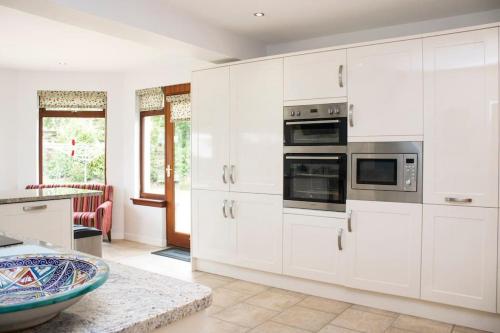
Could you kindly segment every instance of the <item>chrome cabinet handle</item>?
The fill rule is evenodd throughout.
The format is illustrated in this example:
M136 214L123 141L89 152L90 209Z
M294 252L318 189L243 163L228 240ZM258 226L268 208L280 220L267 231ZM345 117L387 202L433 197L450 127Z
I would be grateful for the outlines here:
M354 105L352 104L350 104L349 107L348 115L349 119L349 126L352 127L354 126L353 114L354 110Z
M341 251L343 250L342 245L342 238L343 230L344 229L340 228L338 230L338 235L337 240L338 250Z
M232 165L230 167L230 178L231 184L235 184L234 173L235 167L236 166Z
M47 209L47 205L39 205L35 206L25 206L23 207L23 211L26 212L42 210Z
M223 166L222 179L224 184L227 184L226 174L227 170L227 165L225 165Z
M352 232L352 221L351 223L352 217L352 211L350 210L347 215L347 222L348 232Z
M339 65L338 78L339 83L339 87L344 87L343 78L343 67L344 67L343 65Z
M223 203L222 207L222 211L224 218L227 218L226 208L227 204L227 200L224 200Z
M233 207L235 203L235 201L233 200L231 200L231 204L229 208L230 212L230 215L233 220L235 218L234 214Z
M446 202L455 203L470 203L472 202L472 198L462 198L446 197L445 200Z

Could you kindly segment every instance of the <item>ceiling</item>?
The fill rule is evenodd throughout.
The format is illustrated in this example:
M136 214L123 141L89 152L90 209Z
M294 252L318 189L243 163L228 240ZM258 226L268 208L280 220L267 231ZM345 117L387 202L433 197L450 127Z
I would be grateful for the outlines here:
M163 0L176 8L216 26L269 44L286 42L322 36L421 21L496 9L500 8L500 0L250 0ZM253 12L265 12L265 17L254 17Z

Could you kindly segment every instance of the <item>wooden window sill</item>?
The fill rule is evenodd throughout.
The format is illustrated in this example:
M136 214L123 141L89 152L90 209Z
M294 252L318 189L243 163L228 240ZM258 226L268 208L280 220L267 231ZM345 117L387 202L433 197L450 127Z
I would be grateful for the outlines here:
M167 206L167 204L166 200L153 199L141 198L131 198L132 201L134 205L148 206L151 207L163 208Z

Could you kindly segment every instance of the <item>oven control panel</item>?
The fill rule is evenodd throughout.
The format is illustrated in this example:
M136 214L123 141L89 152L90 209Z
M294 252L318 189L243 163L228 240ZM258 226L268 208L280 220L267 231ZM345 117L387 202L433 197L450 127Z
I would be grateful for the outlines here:
M417 162L418 154L404 154L403 167L404 165L403 172L403 190L409 192L413 191L413 192L417 191L417 170L418 160Z

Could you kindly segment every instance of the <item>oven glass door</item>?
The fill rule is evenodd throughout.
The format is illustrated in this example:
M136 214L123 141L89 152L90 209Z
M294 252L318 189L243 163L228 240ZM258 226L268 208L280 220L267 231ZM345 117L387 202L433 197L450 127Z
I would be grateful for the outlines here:
M334 204L345 204L346 200L346 178L347 158L345 154L286 154L284 161L284 200Z
M327 146L343 145L347 145L347 119L344 117L341 118L331 119L304 120L294 121L289 120L285 121L284 130L285 146L316 146L329 145Z
M403 180L403 154L352 154L352 188L356 189L379 190L401 190L403 186L402 182Z

